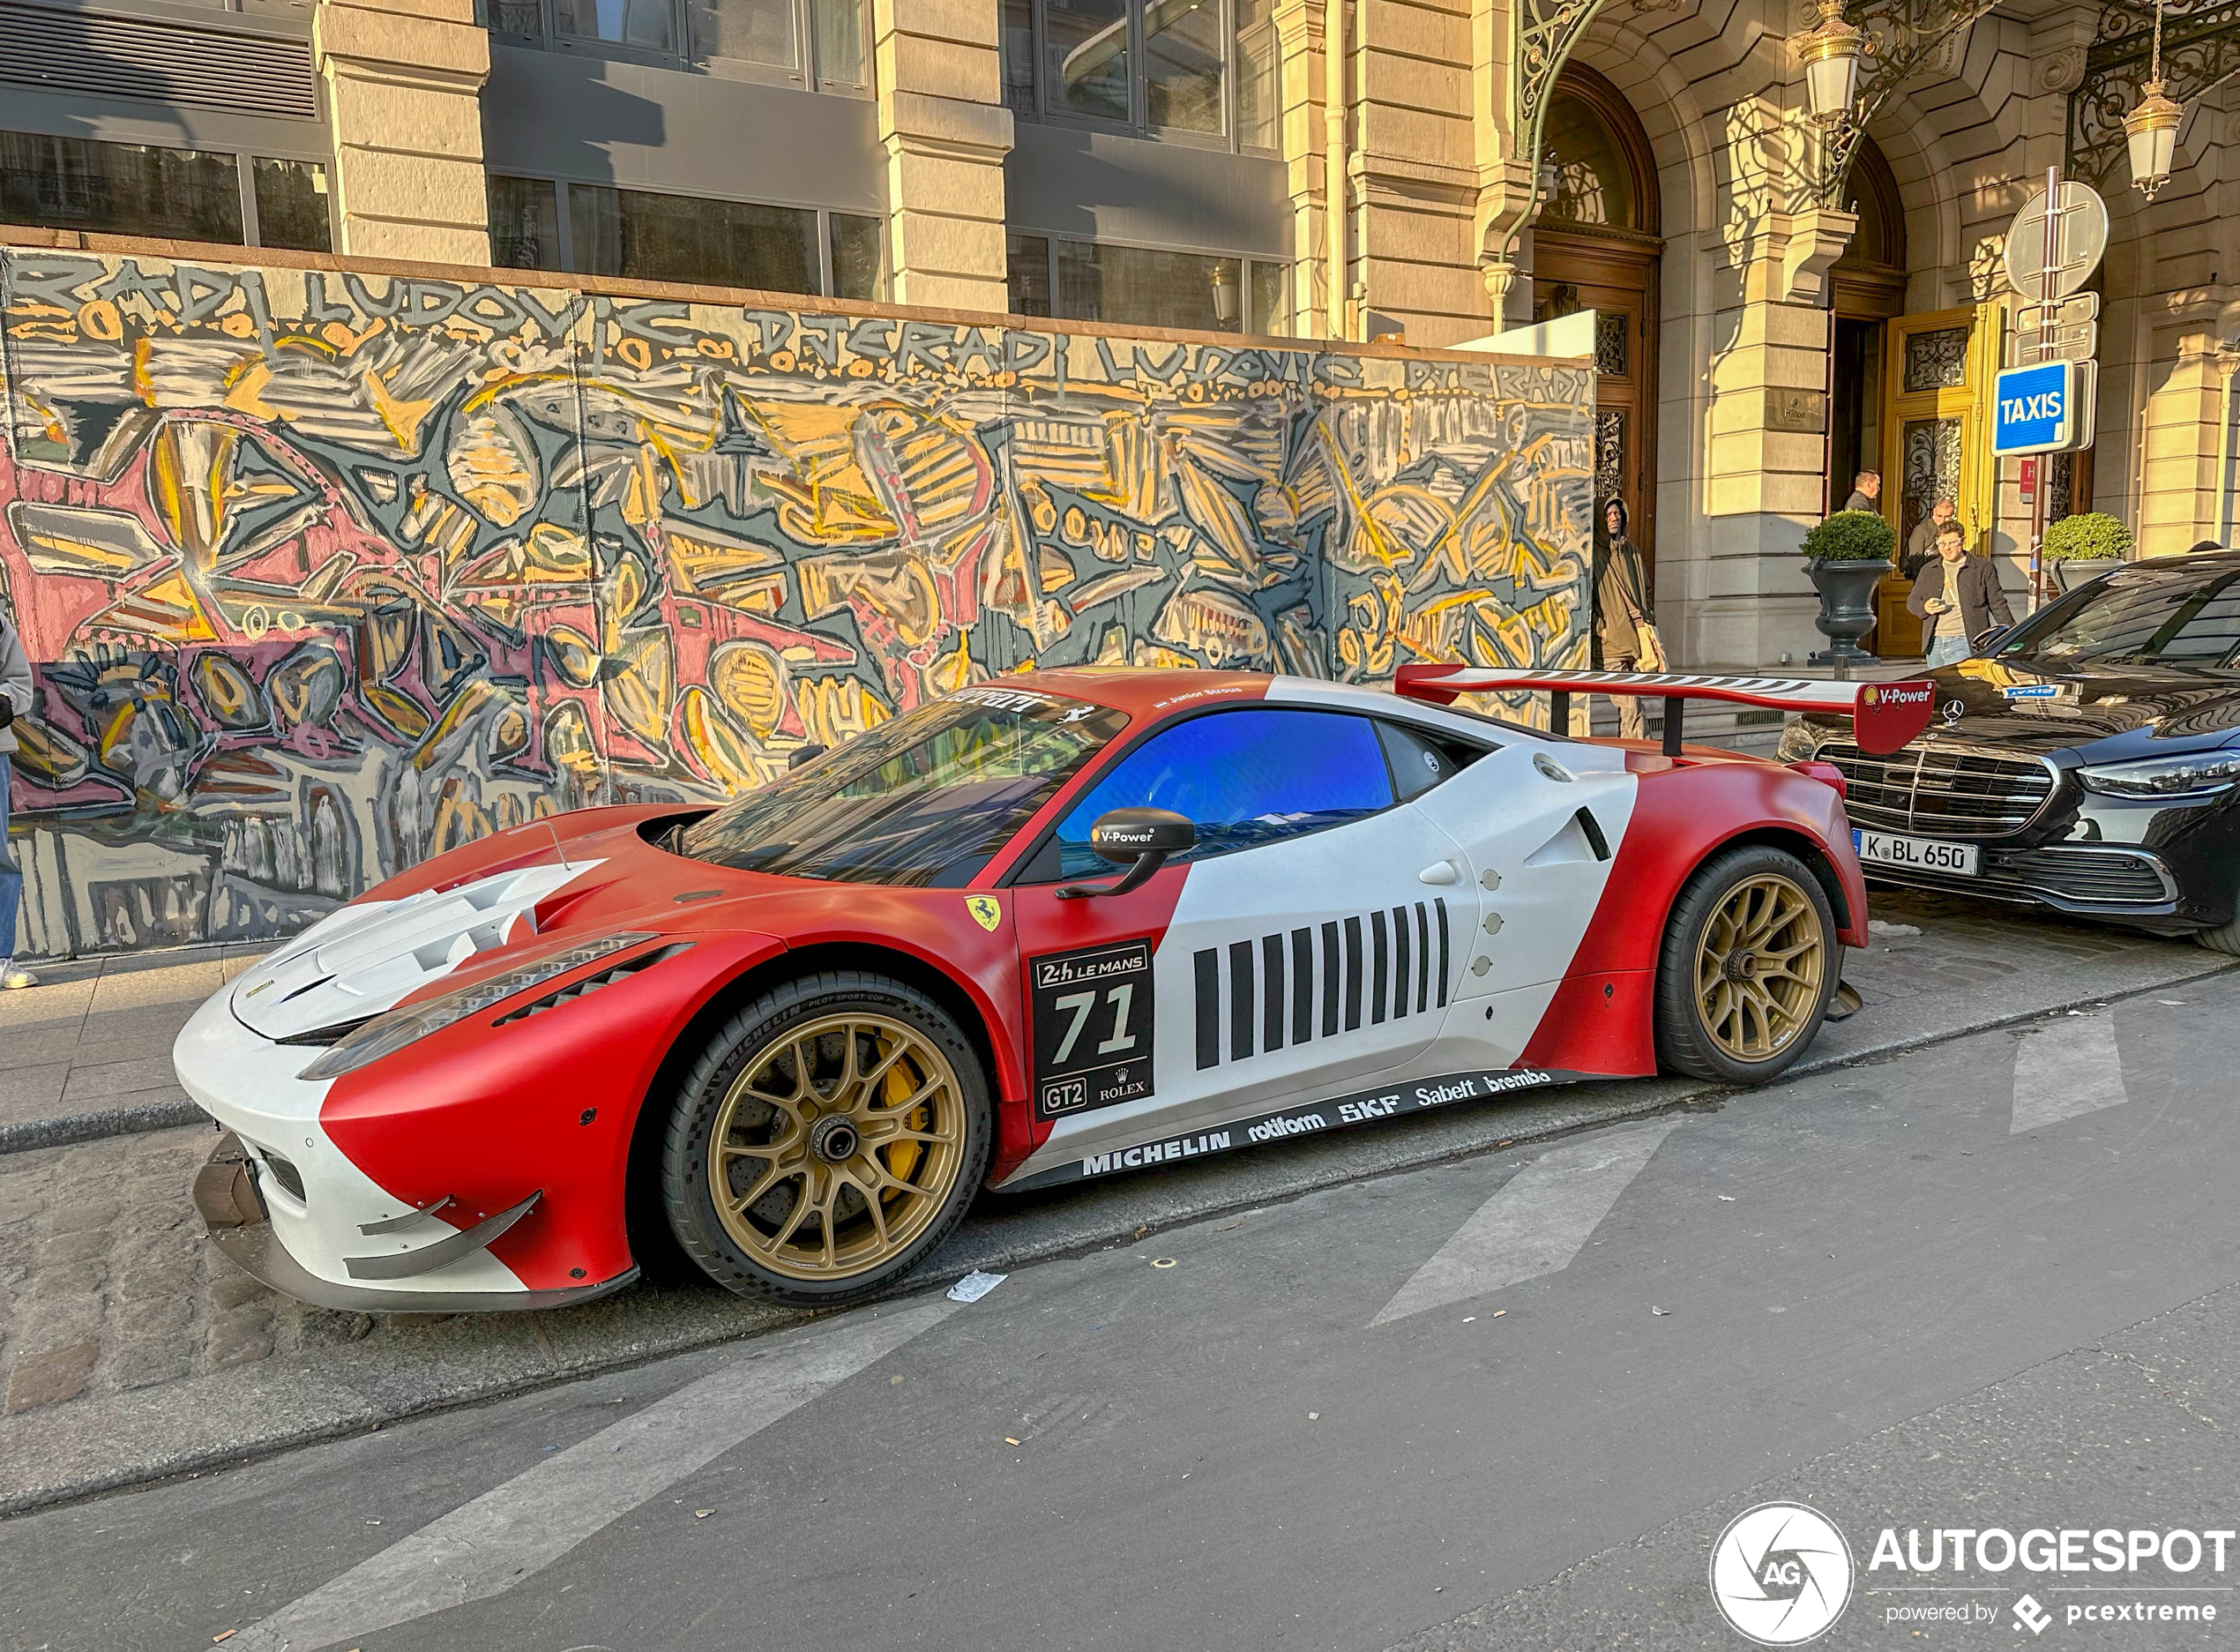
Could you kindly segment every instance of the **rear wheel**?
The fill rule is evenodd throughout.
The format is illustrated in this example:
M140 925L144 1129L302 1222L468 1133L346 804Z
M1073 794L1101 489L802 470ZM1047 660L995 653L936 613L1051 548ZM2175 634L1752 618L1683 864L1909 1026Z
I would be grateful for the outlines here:
M713 1279L740 1294L799 1304L834 1304L869 1295L909 1271L953 1230L986 1171L994 1131L986 1080L970 1044L950 1015L915 988L884 977L840 972L780 985L735 1015L713 1037L685 1082L670 1124L664 1155L664 1193L671 1225L683 1248Z
M1687 1075L1742 1084L1762 1083L1784 1071L1811 1042L1825 1015L1841 973L1841 947L1828 897L1816 877L1797 856L1772 846L1749 845L1725 851L1699 869L1683 891L1669 917L1660 962L1656 1005L1656 1042L1661 1063Z

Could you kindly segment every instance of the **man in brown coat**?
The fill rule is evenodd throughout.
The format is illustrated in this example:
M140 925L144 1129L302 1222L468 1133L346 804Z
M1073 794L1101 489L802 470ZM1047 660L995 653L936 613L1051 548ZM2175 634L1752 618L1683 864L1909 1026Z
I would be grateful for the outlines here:
M1964 530L1955 522L1943 527L1937 541L1938 557L1921 569L1908 601L1908 611L1930 622L1924 629L1928 666L1932 669L1971 658L1976 641L1996 627L2012 624L2012 617L1992 562L1966 554Z

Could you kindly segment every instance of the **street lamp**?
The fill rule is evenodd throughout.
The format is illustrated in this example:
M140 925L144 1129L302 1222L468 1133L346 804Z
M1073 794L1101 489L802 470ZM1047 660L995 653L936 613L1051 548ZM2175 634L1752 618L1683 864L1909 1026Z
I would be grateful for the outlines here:
M1237 261L1227 258L1215 260L1211 275L1212 295L1215 317L1223 327L1237 323L1240 309L1240 273Z
M2124 118L2133 185L2151 201L2171 176L2178 132L2184 118L2183 106L2167 96L2161 65L2162 4L2156 0L2150 76L2143 87L2140 101Z
M1798 43L1805 70L1809 104L1813 119L1828 127L1839 126L1849 121L1854 111L1861 64L1867 49L1865 33L1842 19L1843 0L1820 0L1820 23Z

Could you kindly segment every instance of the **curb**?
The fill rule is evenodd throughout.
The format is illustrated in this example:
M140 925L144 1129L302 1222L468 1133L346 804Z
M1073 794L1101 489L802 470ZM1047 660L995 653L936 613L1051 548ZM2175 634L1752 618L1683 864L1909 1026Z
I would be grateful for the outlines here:
M0 1155L206 1122L209 1116L190 1101L183 1097L139 1106L101 1110L49 1119L0 1125Z

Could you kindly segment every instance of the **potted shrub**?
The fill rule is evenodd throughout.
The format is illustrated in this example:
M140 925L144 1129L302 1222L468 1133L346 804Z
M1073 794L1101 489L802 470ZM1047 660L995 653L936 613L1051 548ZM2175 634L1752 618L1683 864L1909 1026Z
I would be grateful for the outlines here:
M1897 534L1883 516L1870 512L1846 511L1833 513L1807 532L1802 548L1809 560L1805 567L1819 594L1821 609L1816 625L1830 640L1830 647L1815 660L1851 662L1869 658L1857 643L1878 623L1873 604L1875 588L1892 570Z
M2116 516L2095 512L2067 516L2046 527L2042 544L2042 556L2064 593L2106 572L2129 557L2135 546L2133 535Z

